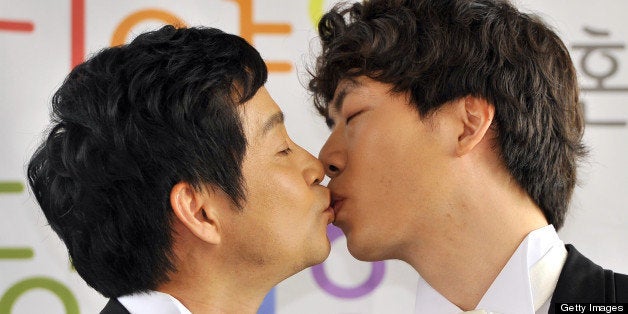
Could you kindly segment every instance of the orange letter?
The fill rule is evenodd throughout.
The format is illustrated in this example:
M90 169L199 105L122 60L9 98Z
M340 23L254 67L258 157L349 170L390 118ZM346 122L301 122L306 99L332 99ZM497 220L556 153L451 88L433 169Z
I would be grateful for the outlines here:
M122 21L114 32L111 41L111 46L116 46L124 44L126 41L129 33L134 26L146 20L159 20L177 27L184 27L185 23L178 17L166 11L155 9L148 9L146 10L138 11L128 16Z
M229 0L236 2L240 8L240 36L247 40L249 43L253 44L253 36L256 34L291 34L291 25L283 23L281 24L257 23L253 23L253 11L252 0ZM280 62L267 62L267 65L270 72L287 72L291 71L292 67L291 63L279 61Z

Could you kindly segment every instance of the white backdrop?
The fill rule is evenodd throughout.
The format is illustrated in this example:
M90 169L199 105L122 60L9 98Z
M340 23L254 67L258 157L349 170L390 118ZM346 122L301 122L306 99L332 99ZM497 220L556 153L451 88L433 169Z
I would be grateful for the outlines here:
M97 313L106 300L88 287L70 267L65 249L56 235L52 233L26 187L25 164L36 146L48 121L50 97L74 64L93 52L143 31L156 28L165 21L177 20L186 24L212 26L249 38L272 66L267 88L286 114L288 130L295 141L316 156L328 133L322 120L316 116L305 88L307 82L306 65L313 63L313 52L319 48L313 24L317 16L336 1L312 0L182 0L178 1L32 0L0 0L0 313ZM625 20L628 2L623 0L518 0L521 9L538 13L554 26L569 47L579 72L587 121L585 139L591 150L590 158L580 171L581 179L561 237L602 266L627 273L628 212L625 205L628 199L628 53L625 48L628 32ZM335 229L329 229L333 240L331 257L321 266L305 270L277 286L269 296L260 312L265 313L412 313L417 274L402 262L390 261L371 264L356 261L347 252L344 237Z

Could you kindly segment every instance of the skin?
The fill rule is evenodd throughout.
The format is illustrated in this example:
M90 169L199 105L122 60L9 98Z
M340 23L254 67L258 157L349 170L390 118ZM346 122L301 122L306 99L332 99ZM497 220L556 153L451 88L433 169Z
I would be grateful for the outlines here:
M328 185L332 193L332 206L336 214L335 224L341 228L347 237L347 246L353 256L364 261L398 259L409 263L435 289L463 310L474 309L515 250L528 233L548 224L540 209L514 180L503 164L496 149L495 132L491 127L495 108L483 99L469 96L448 103L424 118L412 107L407 93L391 93L392 86L364 77L341 80L330 103L329 115L333 122L331 134L319 155L331 180Z
M242 168L247 198L241 208L237 208L222 191L211 187L198 191L185 182L178 183L172 190L171 199L176 217L174 250L178 261L176 273L172 274L170 281L157 290L173 295L194 313L255 313L268 291L282 280L308 267L322 262L330 253L330 243L326 234L326 226L334 220L333 210L329 208L330 198L329 191L320 184L324 175L322 163L292 141L286 132L281 111L265 89L261 88L252 99L239 107L241 119L247 140L247 149Z
M335 103L342 102L342 108L332 108L329 113L334 123L332 133L321 151L320 157L325 163L337 166L339 171L330 175L332 179L328 186L334 193L336 224L346 233L349 251L359 259L370 261L401 257L397 254L407 245L408 234L416 234L416 230L427 230L424 223L434 219L429 217L413 217L418 215L435 214L415 210L415 205L428 198L440 197L438 191L443 189L429 185L441 175L442 166L435 151L443 150L434 134L427 131L430 127L420 122L417 112L407 105L407 96L390 94L386 85L360 79L356 82L344 81L337 90L337 95L345 93L345 97L335 97ZM398 217L412 217L421 225L401 224ZM410 150L422 151L421 154L410 153ZM409 167L405 165L421 165L416 167Z
M280 269L288 269L286 276L323 261L329 254L330 246L326 233L326 225L333 220L333 212L329 208L329 191L319 184L324 176L322 165L317 159L291 140L283 123L283 114L263 87L258 93L259 103L254 101L253 106L244 104L242 114L246 136L249 141L242 168L248 193L244 210L231 217L233 221L230 225L237 226L232 237L236 240L244 259L249 259L260 265L271 265Z

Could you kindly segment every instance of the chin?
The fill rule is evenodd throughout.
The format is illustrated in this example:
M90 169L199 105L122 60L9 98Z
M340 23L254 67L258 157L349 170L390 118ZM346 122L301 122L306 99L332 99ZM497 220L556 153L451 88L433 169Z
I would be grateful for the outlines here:
M315 248L311 251L309 255L310 255L308 260L309 262L307 267L313 266L321 263L325 261L329 255L331 251L331 245L328 239L325 237L324 243L321 243L321 245Z
M352 241L348 236L347 241L347 247L350 254L355 258L361 261L368 262L380 261L386 259L385 257L381 256L381 251L375 247L363 244L358 241Z

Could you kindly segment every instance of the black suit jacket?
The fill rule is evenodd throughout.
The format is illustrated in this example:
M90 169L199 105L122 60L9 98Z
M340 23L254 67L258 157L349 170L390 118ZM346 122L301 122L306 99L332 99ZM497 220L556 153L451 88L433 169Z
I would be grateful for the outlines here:
M555 313L556 303L624 303L628 302L628 275L618 274L610 270L606 270L597 265L577 251L572 245L566 245L568 255L564 266L562 270L553 296L551 302L549 313Z
M111 298L100 313L101 314L130 314L130 312L115 298Z

